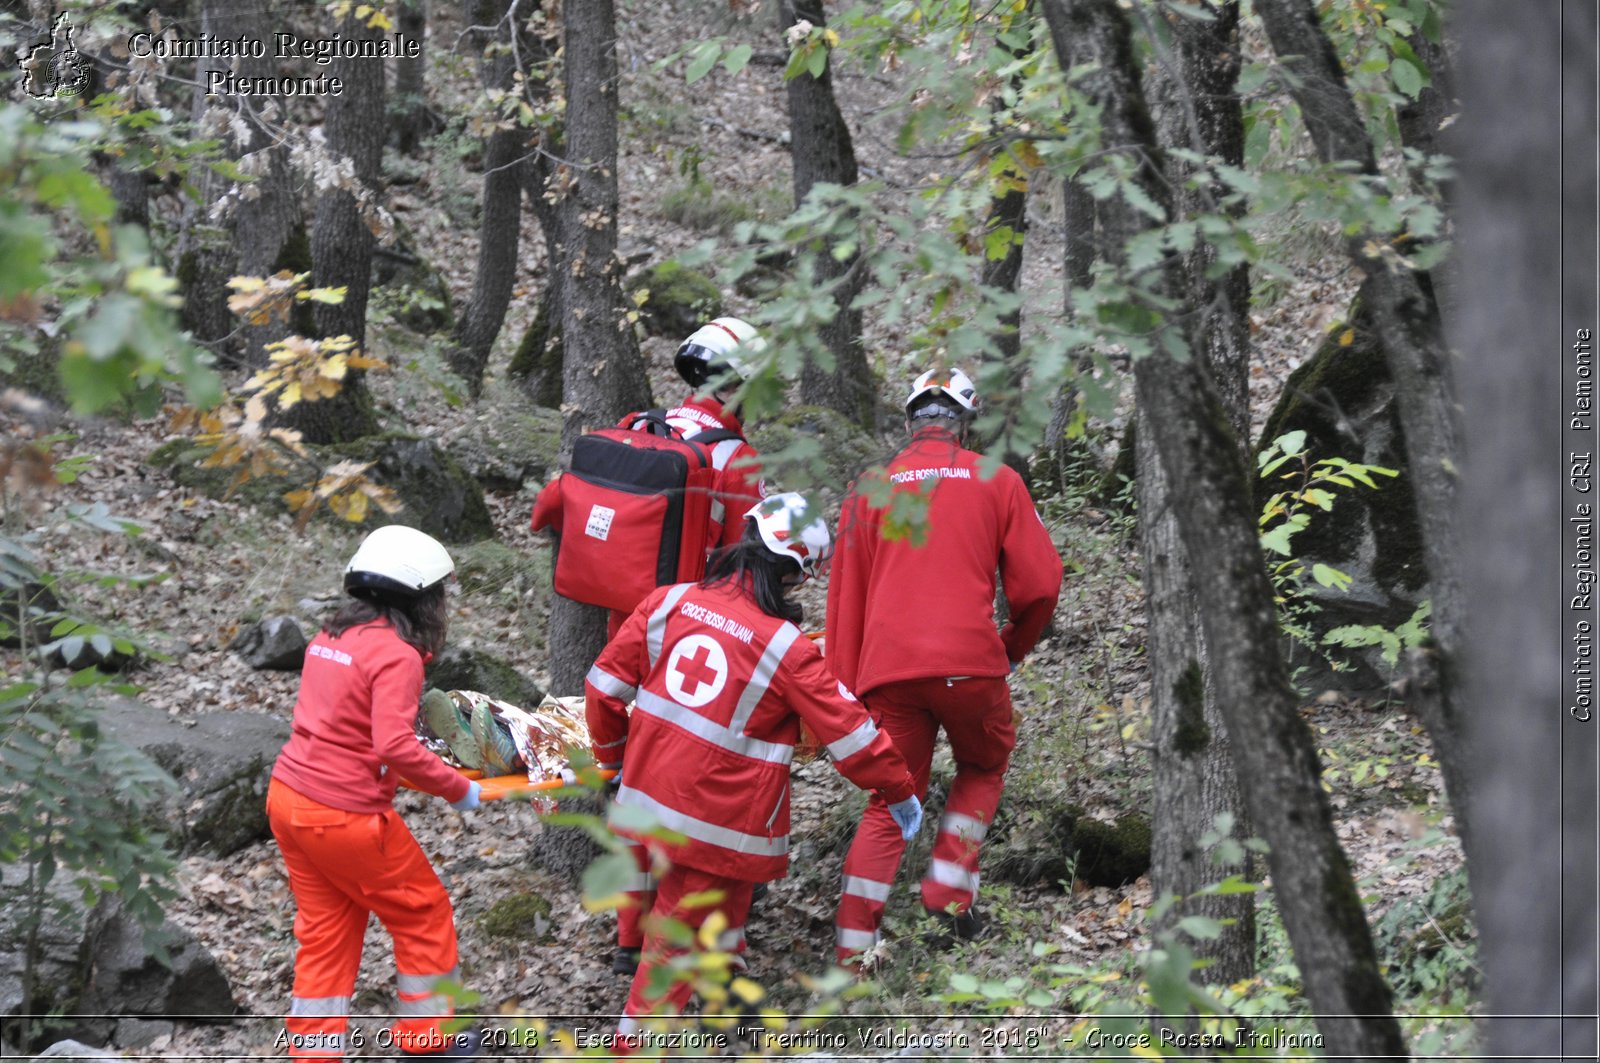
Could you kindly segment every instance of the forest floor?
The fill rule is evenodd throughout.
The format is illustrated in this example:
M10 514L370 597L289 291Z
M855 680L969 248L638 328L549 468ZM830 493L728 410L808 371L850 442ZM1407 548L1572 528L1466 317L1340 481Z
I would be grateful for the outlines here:
M178 488L143 462L168 436L164 420L79 423L77 449L97 456L80 480L48 497L33 526L52 528L69 502L98 502L147 529L136 541L52 534L46 560L58 570L168 571L169 579L133 593L85 592L106 619L158 633L155 644L172 657L137 674L144 699L176 716L217 711L290 714L297 676L252 670L226 648L237 630L254 618L336 600L337 574L357 535L319 521L296 533L288 519ZM1070 565L1052 631L1012 682L1021 724L1011 786L1059 788L1096 819L1149 810L1148 691L1138 559L1130 519L1069 491L1040 506ZM967 1030L972 1055L1000 1054L992 1030L1048 1027L1048 1044L1077 1022L1082 987L1135 980L1152 897L1147 877L1117 889L1056 882L985 889L990 933L950 954L928 950L910 920L918 866L904 866L886 928L889 944L880 980L841 1007L864 1024L903 1014L914 1031ZM446 884L456 906L464 977L485 1015L567 1015L596 1030L610 1029L628 986L610 970L613 917L586 911L573 887L527 863L527 839L542 827L529 806L501 804L462 816L435 799L402 792L397 804ZM669 95L649 65L682 42L683 4L643 5L623 33L623 250L666 256L708 235L682 219L687 171L702 175L727 210L786 210L789 191L781 68L755 63L737 81L717 71L694 87L692 106L680 83ZM1301 710L1332 770L1327 779L1341 837L1377 925L1386 913L1420 901L1461 865L1439 779L1416 720L1398 706L1310 689ZM293 904L276 846L264 841L224 859L189 857L180 864L180 897L169 913L216 954L248 1019L220 1028L184 1026L145 1049L162 1057L271 1055L292 984ZM804 981L829 967L840 858L837 845L814 845L751 915L748 976L768 989L772 1004L798 1014L819 999ZM1347 308L1354 280L1307 243L1298 277L1252 314L1259 359L1252 370L1252 410L1258 427L1288 376ZM389 204L444 273L460 306L469 292L476 239L470 153L448 154L441 143L419 181L392 190ZM511 594L457 599L450 642L491 650L542 682L542 591L518 585ZM922 164L898 158L873 75L837 80L865 171L901 191L916 184ZM821 762L794 770L794 837L838 836L861 798ZM416 380L376 378L374 388L390 422L446 443L471 423L473 408L414 401ZM1060 310L1059 212L1039 195L1024 284L1033 314ZM529 220L516 298L491 371L501 370L531 317L542 278L543 241ZM549 925L524 941L492 938L482 918L497 899L531 889L551 902ZM372 1017L394 1010L388 938L374 923L368 936L354 1008ZM981 1007L942 1001L960 975L1052 994L1047 1008ZM547 548L526 529L535 484L489 497L500 543L529 555ZM892 403L913 372L895 332L872 327L867 338ZM1261 987L1283 976L1288 956L1281 929L1263 919ZM670 372L671 339L646 341L658 401L677 396ZM471 94L470 69L429 84L439 93ZM429 31L437 41L455 37L446 13ZM776 33L763 28L758 46L777 52ZM820 616L819 591L811 592L807 613ZM749 34L747 21L720 29Z

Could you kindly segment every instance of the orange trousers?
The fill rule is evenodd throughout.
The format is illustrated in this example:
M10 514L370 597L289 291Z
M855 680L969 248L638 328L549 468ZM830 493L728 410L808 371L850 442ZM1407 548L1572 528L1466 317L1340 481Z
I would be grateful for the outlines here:
M395 1046L409 1053L439 1052L452 1046L440 1026L454 1014L450 998L436 992L439 982L459 980L457 941L450 900L432 866L396 811L391 808L380 814L354 813L327 807L272 778L268 789L267 810L271 828L284 858L297 908L293 929L298 945L291 1009L285 1024L292 1059L331 1062L343 1059L351 996L354 991L368 918L375 913L393 938L398 992L397 1020L391 1031Z

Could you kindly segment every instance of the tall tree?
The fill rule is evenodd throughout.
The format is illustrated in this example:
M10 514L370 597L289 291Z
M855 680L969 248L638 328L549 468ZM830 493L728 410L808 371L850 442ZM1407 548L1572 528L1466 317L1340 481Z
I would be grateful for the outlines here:
M343 82L343 92L328 98L324 123L327 149L334 157L348 159L355 188L325 187L318 194L311 237L314 284L319 287L344 287L347 293L340 304L317 304L314 313L315 329L321 338L349 335L359 347L365 344L366 311L369 297L374 236L363 215L363 206L373 209L379 189L382 151L386 131L384 121L384 62L341 54L330 64L329 73ZM298 404L283 418L311 442L341 442L375 432L377 424L362 370L350 370L336 396L319 401ZM380 31L354 15L354 10L335 27L345 40L378 40Z
M496 114L484 148L484 178L476 275L472 296L457 325L449 361L474 396L479 394L490 352L502 326L516 278L521 219L522 160L529 134L518 124L502 114ZM470 38L485 53L481 62L484 88L505 91L514 88L518 50L515 46L518 0L474 0Z
M1470 845L1469 757L1458 705L1458 649L1461 614L1454 512L1460 437L1448 350L1430 280L1388 250L1390 241L1382 234L1362 230L1348 237L1345 248L1353 263L1369 277L1364 291L1394 384L1419 520L1433 606L1429 650L1415 659L1412 701L1429 731L1441 768L1459 834ZM1372 143L1349 90L1340 63L1311 0L1259 0L1255 5L1322 162L1350 167L1386 192Z
M1586 4L1528 5L1509 21L1503 4L1469 0L1455 9L1463 118L1451 131L1461 161L1456 187L1460 297L1453 333L1460 349L1463 416L1472 426L1461 493L1466 601L1466 709L1473 736L1474 828L1469 856L1486 1000L1488 1058L1595 1058L1596 966L1595 946L1596 722L1571 715L1576 622L1594 614L1571 609L1574 578L1554 544L1572 549L1580 532L1577 506L1591 495L1562 500L1567 452L1594 446L1563 439L1584 328L1593 336L1597 310L1593 274L1597 185L1594 166L1571 163L1596 151L1596 7Z
M1137 433L1139 524L1147 600L1154 751L1152 881L1156 894L1191 898L1207 885L1233 874L1250 875L1248 852L1241 847L1238 858L1214 862L1198 843L1222 816L1247 836L1248 818L1233 765L1227 727L1207 667L1208 656L1196 611L1194 578L1169 497L1171 486L1159 459L1149 412L1140 406ZM1240 65L1238 4L1231 2L1202 4L1208 19L1175 18L1167 23L1171 44L1152 32L1158 55L1152 89L1162 140L1235 167L1242 164L1244 137L1242 111L1236 88ZM1199 241L1184 261L1184 306L1196 319L1192 331L1237 442L1248 444L1248 267L1241 264L1218 274L1214 247ZM1196 956L1211 961L1203 977L1227 985L1248 978L1254 971L1255 927L1252 893L1200 896L1168 910L1167 923L1187 914L1205 914L1224 923L1217 937L1195 942ZM1222 189L1191 185L1194 166L1168 156L1168 179L1180 217L1221 211Z
M1404 1055L1406 1051L1347 859L1337 839L1313 739L1299 715L1278 645L1277 617L1260 549L1244 457L1201 358L1178 360L1159 348L1135 362L1136 397L1167 475L1170 499L1186 553L1208 562L1191 570L1218 704L1222 707L1251 817L1269 844L1274 891L1328 1054L1360 1058ZM1170 216L1171 198L1134 58L1128 25L1115 0L1041 0L1062 68L1085 70L1077 85L1099 117L1104 149L1129 155L1138 193ZM1125 269L1127 240L1157 224L1123 194L1102 203L1106 250ZM1186 289L1181 264L1169 257L1149 293L1132 296L1148 315ZM1180 314L1162 327L1184 330L1187 322ZM1200 345L1185 337L1190 352Z
M427 0L399 0L396 20L398 32L418 46L417 56L395 59L395 89L393 99L394 125L398 149L405 154L413 154L423 137L434 131L434 117L428 106L425 92Z
M1095 253L1095 206L1093 197L1078 179L1068 175L1062 186L1063 236L1064 315L1070 319L1073 315L1073 292L1090 287ZM1065 484L1074 458L1079 449L1073 445L1067 433L1078 408L1080 393L1076 382L1064 384L1054 399L1046 438L1057 483ZM1078 362L1080 369L1086 369L1085 360L1080 358Z
M803 402L833 408L857 423L868 427L875 425L875 383L861 342L861 314L851 306L860 289L857 254L838 258L825 247L815 258L818 285L834 284L835 318L822 329L821 339L835 362L831 370L810 361L801 372L800 393ZM850 186L858 181L857 163L850 132L834 96L830 60L817 75L803 69L787 81L794 201L799 207L819 182ZM802 21L820 31L826 26L822 0L778 0L779 23L785 33Z
M649 406L650 392L634 333L626 321L628 303L621 287L622 265L616 253L618 201L618 81L614 0L588 0L565 6L563 32L567 77L566 162L553 180L565 189L558 205L565 244L562 273L563 410L562 454L568 455L582 432L614 423L628 411ZM605 642L606 611L556 596L551 611L551 689L560 695L581 692L583 679Z

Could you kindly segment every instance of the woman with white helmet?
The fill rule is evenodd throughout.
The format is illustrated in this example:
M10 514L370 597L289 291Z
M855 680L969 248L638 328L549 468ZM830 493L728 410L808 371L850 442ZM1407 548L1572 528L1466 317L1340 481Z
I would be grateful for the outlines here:
M392 1041L406 1055L472 1059L477 1045L469 1035L445 1036L440 1025L454 1013L441 984L460 981L452 905L434 869L391 804L400 777L465 811L479 806L479 789L418 743L414 730L425 663L442 647L448 624L445 584L454 566L443 545L416 529L391 524L367 535L346 568L343 583L351 598L307 647L291 736L274 765L267 798L268 819L285 861L297 908L294 928L298 946L290 1014L286 1019L290 1057L299 1060L343 1060L346 1027L369 915L375 913L393 937L399 1003Z
M801 610L787 593L824 566L831 550L827 526L799 494L774 495L748 510L741 540L716 552L703 581L658 588L629 616L586 679L587 718L596 761L623 773L612 812L613 826L669 865L657 885L642 961L634 977L620 1033L636 1034L639 1017L660 1010L680 1011L693 991L688 981L653 988L651 973L683 948L672 945L661 924L670 919L698 928L717 910L727 919L721 947L736 953L743 949L743 931L753 885L785 876L789 843L789 768L803 719L846 779L881 796L908 839L920 824L921 810L906 764L851 693L831 675L815 645L796 626ZM638 828L641 812L682 839L670 842ZM721 900L704 904L708 892Z

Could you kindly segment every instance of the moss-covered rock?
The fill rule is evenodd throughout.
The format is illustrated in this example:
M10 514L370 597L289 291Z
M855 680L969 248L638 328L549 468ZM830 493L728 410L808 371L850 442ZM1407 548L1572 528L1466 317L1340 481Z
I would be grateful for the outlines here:
M556 469L561 433L561 416L559 410L529 405L527 399L511 385L502 381L489 381L482 394L474 418L448 441L449 452L476 481L488 490L515 491L528 481L543 482Z
M401 433L386 433L339 444L307 447L309 455L324 469L345 460L372 464L366 475L373 481L392 489L404 508L391 519L408 523L448 543L470 542L492 537L495 529L480 487L452 456L433 441ZM237 469L201 467L198 462L206 453L184 438L163 444L145 459L152 467L167 469L177 483L218 499L229 494ZM282 475L250 479L235 490L233 497L268 511L288 511L284 493L305 485Z
M418 250L420 244L402 223L397 223L396 238L393 246L379 246L374 249L372 268L374 287L372 302L374 314L396 322L421 335L450 330L455 321L449 287L442 275Z
M509 663L493 655L470 647L452 646L443 651L427 668L426 685L444 690L473 690L513 704L528 707L536 706L543 700L544 691Z
M1115 887L1130 883L1148 871L1151 863L1151 831L1149 823L1143 816L1131 813L1120 817L1113 825L1081 817L1076 823L1070 845L1075 850L1074 871L1077 877L1091 885Z
M551 904L543 895L529 891L522 891L502 898L494 903L481 919L481 926L485 935L493 939L514 942L535 942L547 937L552 927Z
M626 287L630 293L646 292L647 296L640 305L641 320L649 335L680 339L689 335L701 324L720 315L722 308L722 293L713 280L668 258L630 279Z
M1325 563L1353 577L1349 590L1339 591L1308 582L1305 595L1315 610L1308 622L1317 636L1344 624L1396 626L1407 620L1427 594L1427 573L1394 387L1364 298L1359 292L1349 311L1346 324L1333 330L1315 354L1289 377L1280 400L1265 424L1258 450L1289 431L1304 431L1311 461L1334 457L1401 470L1397 479L1381 478L1377 490L1361 487L1338 491L1331 512L1313 511L1310 525L1293 539L1294 555L1307 566ZM1378 689L1388 680L1374 653L1356 671L1316 676L1319 681L1359 689ZM1256 480L1257 506L1279 487L1277 483Z

